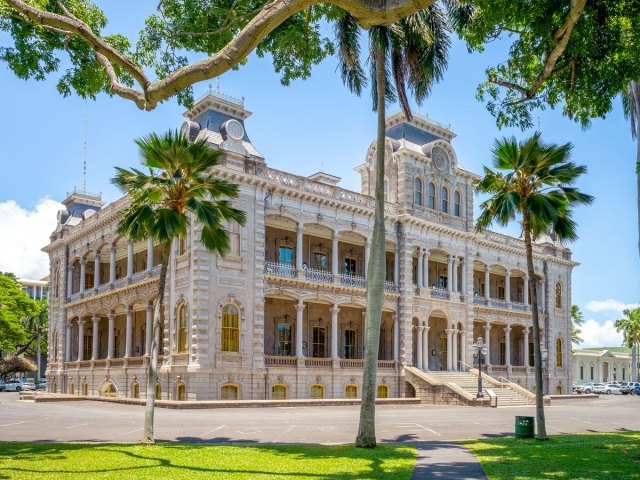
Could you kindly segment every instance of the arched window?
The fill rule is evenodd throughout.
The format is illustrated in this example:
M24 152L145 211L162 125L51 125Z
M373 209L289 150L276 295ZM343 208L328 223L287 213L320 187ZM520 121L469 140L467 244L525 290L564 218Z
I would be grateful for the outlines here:
M132 384L132 397L136 399L140 398L140 386L139 382L135 381Z
M316 384L311 386L311 398L314 399L322 399L324 398L325 388L323 385Z
M286 385L281 384L277 384L272 386L272 399L277 400L283 400L287 399L287 389Z
M389 201L388 195L389 187L389 182L388 177L385 176L384 179L383 187L384 189L384 202Z
M239 391L238 386L232 384L228 384L221 387L221 394L220 396L221 400L237 400L239 396Z
M584 366L582 363L580 366L580 380L584 380Z
M84 396L88 396L88 382L86 381L84 381L82 385L82 395Z
M228 254L231 255L239 256L241 252L241 247L240 226L237 222L232 220L229 220L225 222L224 226L228 236L229 242L229 250Z
M428 188L428 195L427 204L428 208L433 209L435 209L436 201L436 188L434 183L430 182L429 181Z
M556 394L561 395L562 395L563 389L562 390L562 385L560 384L558 384L556 388Z
M355 385L347 385L345 389L345 398L351 399L355 399L358 398L358 387Z
M162 398L162 388L160 382L156 383L156 400L161 400Z
M377 388L377 398L388 398L388 386L386 385L379 385Z
M455 191L454 196L454 215L458 217L462 216L461 215L461 195L459 191Z
M449 213L449 191L447 187L442 187L441 196L442 194L442 212L445 213Z
M556 342L556 366L561 368L562 366L563 368L562 347L562 339L558 338Z
M178 241L178 253L177 251L178 256L184 255L186 253L187 247L186 236L179 236Z
M186 401L186 385L183 383L179 383L176 387L176 399L179 401Z
M556 308L562 308L562 284L560 281L556 283Z
M69 383L69 393L70 395L74 395L75 393L75 388L73 380L70 380Z
M177 317L177 333L178 337L177 342L178 353L183 353L187 352L187 330L186 311L186 307L184 303L181 303L178 308Z
M51 393L57 393L57 381L54 377L51 383Z
M422 206L423 204L423 183L421 179L417 177L416 176L414 183L414 204Z
M229 303L224 306L222 310L222 352L232 352L239 353L239 309L235 304Z

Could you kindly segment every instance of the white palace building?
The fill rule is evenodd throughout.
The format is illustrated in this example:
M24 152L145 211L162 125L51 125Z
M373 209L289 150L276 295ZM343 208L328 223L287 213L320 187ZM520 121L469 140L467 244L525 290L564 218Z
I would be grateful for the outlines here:
M272 169L247 136L244 123L250 114L239 100L209 92L188 111L182 129L192 139L204 139L225 153L216 174L241 186L235 206L247 212L246 226L227 225L232 247L226 258L210 253L198 242L201 225L193 222L186 238L174 244L169 270L157 393L164 400L357 398L361 394L366 275L374 213L373 192L375 141L367 150L364 163L354 168L361 176L361 193L340 188L339 178L322 172L307 177ZM462 168L450 143L455 135L447 127L417 116L409 123L400 112L387 119L385 198L387 272L380 338L378 393L379 397L410 397L434 387L437 372L467 371L474 362L473 343L481 336L488 346L488 375L532 390L534 382L529 280L538 288L542 311L541 321L548 393L571 392L572 377L570 339L571 271L575 265L567 248L547 237L534 245L535 280L527 278L524 241L492 232L476 233L473 224L474 181L479 176ZM75 191L68 196L49 245L43 249L50 255L50 314L48 388L54 393L144 398L153 302L157 294L160 252L151 242L132 243L115 232L120 211L128 204L126 196L105 207L98 196Z

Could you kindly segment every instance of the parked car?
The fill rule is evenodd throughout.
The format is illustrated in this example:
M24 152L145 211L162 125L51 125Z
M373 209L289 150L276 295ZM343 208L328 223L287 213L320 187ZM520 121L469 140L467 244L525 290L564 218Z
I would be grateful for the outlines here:
M609 384L605 385L605 392L603 393L610 394L621 395L622 393L620 389L620 386L616 384Z
M13 379L5 382L5 391L11 391L18 392L23 391L34 390L35 386L33 383L24 381L24 380Z
M636 395L640 395L640 386L635 386L633 391L632 393Z
M594 393L601 394L605 393L606 388L606 385L601 383L594 383L590 388L591 392ZM586 390L585 388L585 393L589 393Z
M578 387L577 392L577 393L581 394L582 393L589 394L593 393L593 386L596 385L592 382L590 382L582 385Z
M5 384L4 380L1 380L0 378L0 392L4 390L5 390Z
M622 394L625 395L632 393L634 386L632 382L623 382L619 387Z
M35 383L35 390L46 390L47 385L46 382L47 381L38 381L36 382Z

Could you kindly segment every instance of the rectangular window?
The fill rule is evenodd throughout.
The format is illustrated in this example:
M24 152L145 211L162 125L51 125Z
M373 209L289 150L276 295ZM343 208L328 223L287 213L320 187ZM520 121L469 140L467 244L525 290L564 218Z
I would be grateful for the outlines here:
M91 335L84 335L83 350L83 359L86 360L90 360L92 357L92 350L93 336Z
M292 356L292 330L290 324L282 324L282 323L277 326L278 335L277 356Z
M356 275L357 261L356 259L352 258L345 258L344 261L344 273L347 274Z
M287 263L285 264L293 265L294 252L292 247L282 246L279 248L279 252L278 261L281 263Z
M232 255L239 256L241 252L240 247L240 226L236 221L230 220L226 221L224 227L227 233L229 240L229 254Z
M349 359L356 359L356 330L344 330L344 358Z
M584 378L584 366L580 366L580 379L583 380Z
M312 357L320 358L324 358L326 355L326 329L323 327L313 327L312 332Z
M442 275L440 276L439 277L439 282L438 284L439 288L446 289L448 281L447 276Z
M498 299L503 300L505 300L505 287L503 286L499 286L498 285L497 290Z
M593 380L594 380L594 368L592 365L590 368L590 379Z
M319 253L318 252L314 253L314 259L313 268L317 269L318 270L327 271L327 255L323 253Z
M506 345L504 342L500 342L502 343L499 343L499 357L500 365L505 365L506 363Z

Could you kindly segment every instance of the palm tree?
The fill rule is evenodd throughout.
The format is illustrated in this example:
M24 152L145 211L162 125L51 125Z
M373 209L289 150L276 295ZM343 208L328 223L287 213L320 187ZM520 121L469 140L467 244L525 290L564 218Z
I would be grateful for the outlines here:
M638 136L638 130L640 130L640 80L636 81L632 81L628 86L627 91L622 94L623 104L623 109L626 117L630 120L631 132L632 138L636 140L636 159L637 203L637 218L639 231L640 233L640 139ZM638 249L640 254L640 235L638 241Z
M368 61L372 67L370 77L372 89L373 108L377 113L377 130L375 172L375 209L370 258L367 267L366 294L366 323L362 397L358 435L355 442L357 447L372 448L376 447L375 422L375 407L378 349L382 308L384 296L385 260L384 195L385 123L385 113L386 101L393 101L398 98L408 120L412 118L406 92L407 84L419 103L427 96L433 84L441 78L447 64L447 54L450 43L445 14L436 3L429 7L393 24L383 27L374 27L369 30L369 52ZM360 28L352 16L346 12L336 20L335 26L338 48L338 55L343 81L352 92L360 95L367 81L360 59Z
M572 185L580 175L586 172L586 166L578 166L568 160L573 146L569 143L563 145L545 144L541 141L541 134L537 131L531 138L519 143L514 137L496 140L492 149L495 172L488 168L484 168L485 176L476 183L477 192L493 195L481 204L482 212L476 223L476 229L481 230L487 228L494 222L504 227L518 216L522 225L526 251L527 265L531 294L536 394L537 436L539 440L547 440L543 401L543 386L541 344L539 325L538 294L535 285L532 241L542 234L551 233L559 240L572 241L577 239L577 224L571 219L572 209L579 204L590 204L594 198L580 192Z
M117 230L133 241L142 241L152 237L161 247L161 266L157 298L155 302L152 332L150 357L147 379L145 419L143 438L144 443L154 443L154 414L160 330L164 315L164 298L167 270L173 240L185 236L192 218L200 222L202 229L200 240L207 249L220 255L225 255L229 249L229 239L221 222L229 220L244 224L245 213L230 206L229 200L238 197L238 185L216 178L211 170L219 164L220 152L213 150L202 140L191 143L185 136L176 131L160 136L153 134L135 141L140 149L141 163L149 172L133 169L129 170L116 167L116 175L111 181L130 197L131 201L128 207L122 211Z
M616 320L615 325L616 329L618 332L622 331L624 335L623 343L631 349L632 357L632 381L637 381L637 348L640 341L640 307L633 309L628 308L622 311L625 318Z
M577 305L572 305L571 310L571 335L572 343L576 345L582 343L583 340L581 336L581 327L584 323L584 319L583 315L581 311Z

